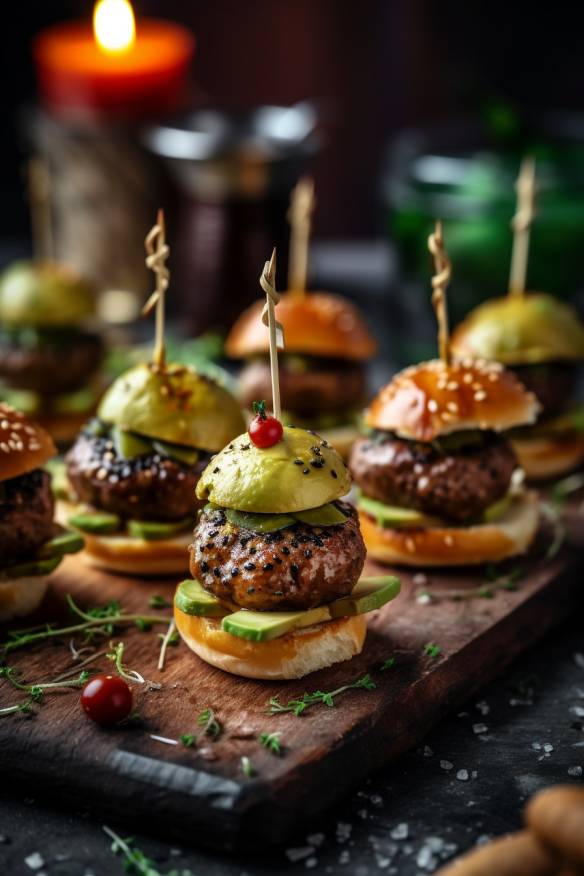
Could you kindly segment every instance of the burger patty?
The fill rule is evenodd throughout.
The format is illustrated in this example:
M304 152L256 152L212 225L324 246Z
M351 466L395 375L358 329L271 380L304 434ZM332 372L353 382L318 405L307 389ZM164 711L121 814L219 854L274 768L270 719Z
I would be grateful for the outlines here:
M48 473L40 469L36 469L31 472L0 483L0 560L2 567L19 560L32 560L40 546L52 537L54 528L54 503L51 487L51 480Z
M543 419L555 416L565 410L567 401L569 401L575 392L577 369L573 363L557 363L551 363L517 366L511 369L526 388L534 394L542 406L539 418Z
M74 392L83 388L100 367L104 350L102 338L94 333L77 329L39 332L33 329L23 329L18 331L5 331L0 334L0 378L13 388L38 392L44 395L53 396Z
M319 360L316 367L304 370L293 368L293 359L287 363L283 356L279 372L281 401L284 408L299 414L326 413L361 407L365 402L367 391L365 370L361 364L327 359ZM252 402L271 397L271 375L269 362L261 360L255 360L246 365L240 374L240 389L242 401L246 407L251 407Z
M487 507L505 495L508 490L513 472L518 464L513 448L508 440L493 433L486 433L483 443L465 445L455 452L446 452L436 445L399 439L391 435L381 440L362 439L354 445L350 461L350 468L354 479L365 495L387 504L415 509L426 514L461 522L477 516Z
M158 453L127 459L119 456L111 439L107 436L96 436L84 430L66 456L68 477L79 500L99 509L134 519L164 521L176 521L193 514L197 507L194 492L199 478L209 459L208 453L195 464L190 466Z
M345 502L338 505L349 515L345 524L327 527L314 527L301 523L273 533L255 533L230 523L221 509L203 511L195 529L190 561L191 574L209 591L222 600L248 609L263 611L288 610L305 610L330 602L351 592L361 573L366 553L355 510Z

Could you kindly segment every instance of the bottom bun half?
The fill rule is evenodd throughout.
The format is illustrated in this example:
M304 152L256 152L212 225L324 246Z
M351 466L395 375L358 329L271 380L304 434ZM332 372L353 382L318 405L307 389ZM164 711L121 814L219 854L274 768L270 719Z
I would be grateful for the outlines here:
M0 622L27 615L35 611L42 601L47 590L49 579L47 575L38 575L4 580L0 580Z
M84 561L93 567L123 574L142 576L160 576L187 573L189 566L189 557L188 548L192 540L192 532L188 531L169 539L149 541L130 536L120 535L98 535L83 533L85 544L84 550L80 555Z
M362 534L370 557L384 563L416 567L462 566L494 562L525 552L534 538L538 526L539 508L537 495L530 491L515 498L506 513L494 522L461 527L395 528L380 527L373 519L360 510L359 514Z
M288 679L297 679L338 662L348 660L361 652L366 637L367 627L365 616L361 615L339 619L295 631L284 636L265 642L251 642L221 630L221 619L193 616L183 612L175 606L175 622L184 641L201 659L214 666L227 672L244 677L267 680Z
M543 480L555 478L568 473L578 467L584 460L584 435L572 434L554 437L548 436L544 437L522 438L518 440L514 438L512 442L520 464L524 470L527 478L533 480Z

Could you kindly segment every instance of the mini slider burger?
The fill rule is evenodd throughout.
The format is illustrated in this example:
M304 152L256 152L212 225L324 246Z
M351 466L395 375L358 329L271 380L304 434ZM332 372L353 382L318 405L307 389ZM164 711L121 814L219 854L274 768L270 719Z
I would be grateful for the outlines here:
M102 338L91 327L95 309L95 291L88 283L66 267L49 261L22 261L11 265L0 278L0 393L4 398L26 411L44 426L58 443L69 444L94 407L98 396L98 376L104 351Z
M410 367L397 375L375 398L364 417L371 434L354 446L349 466L361 493L357 501L363 534L369 555L383 562L415 566L454 566L498 561L526 550L535 535L538 521L537 496L523 489L516 456L505 431L534 421L540 408L533 394L499 364L477 359L451 360L448 347L447 319L444 291L451 271L442 243L440 224L428 242L437 264L433 298L439 320L441 358Z
M0 403L0 621L28 614L36 609L46 592L49 574L55 570L65 554L80 551L84 541L74 533L68 532L54 523L54 506L50 476L42 467L56 452L55 445L46 431L6 404Z
M456 356L477 356L502 363L515 373L524 385L534 393L542 407L536 424L513 429L511 437L521 465L529 479L543 479L557 477L573 469L584 460L584 411L574 400L579 368L584 356L584 327L576 311L570 306L545 293L524 292L525 268L524 262L512 274L508 296L486 301L470 314L453 332L452 351ZM520 197L528 197L527 210L533 211L533 166L529 163L523 167L519 182ZM528 234L528 221L516 233L515 253L520 233Z
M297 678L360 653L366 634L365 613L379 607L397 595L400 583L395 577L359 579L366 555L355 510L341 499L350 488L350 476L339 454L322 437L301 428L283 427L278 416L268 416L261 403L247 433L239 436L210 461L197 486L197 498L206 502L195 528L190 560L192 579L180 583L175 594L175 622L182 637L192 650L211 665L241 676L266 679ZM272 322L274 254L261 279L269 297L268 314ZM278 414L276 341L271 348L274 379L274 409Z
M67 473L77 505L63 509L70 524L85 535L87 560L95 566L129 574L172 574L186 569L186 547L190 541L194 517L193 494L201 473L212 455L244 428L244 420L237 401L219 384L189 367L166 362L164 347L164 293L168 279L164 262L169 252L164 240L163 221L161 216L147 238L148 249L158 258L149 263L157 273L157 290L146 305L147 313L154 306L158 307L156 324L157 330L153 361L136 366L118 378L104 395L95 418L87 424L66 457Z
M367 399L367 383L366 364L375 354L377 345L356 308L347 299L324 292L306 292L308 229L313 201L312 181L302 180L294 191L290 215L292 230L290 262L289 290L280 299L276 315L286 334L286 350L280 361L280 388L285 421L317 430L346 458L357 433L357 419ZM250 408L254 399L270 397L270 375L268 333L260 318L262 303L258 302L245 311L235 323L226 341L226 352L230 357L247 361L240 375L240 397L245 407Z

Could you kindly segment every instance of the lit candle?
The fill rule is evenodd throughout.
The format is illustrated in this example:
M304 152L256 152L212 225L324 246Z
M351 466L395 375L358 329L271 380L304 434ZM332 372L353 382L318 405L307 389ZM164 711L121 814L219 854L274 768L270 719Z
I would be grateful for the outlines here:
M37 36L33 45L42 102L55 115L75 119L132 119L156 116L174 111L180 106L185 97L189 69L194 50L194 37L182 26L156 19L135 20L131 4L126 0L99 0L94 9L93 31L89 23L68 22L51 27Z

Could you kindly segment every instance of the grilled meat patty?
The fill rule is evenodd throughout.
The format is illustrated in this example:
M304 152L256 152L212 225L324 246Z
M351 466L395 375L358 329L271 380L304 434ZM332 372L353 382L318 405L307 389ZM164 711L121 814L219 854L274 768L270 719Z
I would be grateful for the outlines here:
M83 389L100 367L104 351L102 339L97 334L79 329L63 330L45 330L40 332L35 329L21 329L11 331L5 330L0 333L0 378L13 388L33 391L48 396L62 395Z
M512 447L508 440L493 433L485 433L482 441L462 446L455 452L447 452L438 445L404 440L388 434L387 438L362 439L354 445L349 463L354 480L365 494L386 504L416 509L426 514L461 522L477 516L487 507L505 495L509 488L512 474L518 463Z
M0 483L0 560L2 567L14 562L33 559L39 547L53 536L54 524L53 520L54 504L49 473L40 469L36 469L28 473Z
M132 459L125 459L117 454L113 441L107 436L99 436L83 430L66 456L67 474L78 499L98 509L134 519L164 521L174 521L192 515L198 506L194 499L194 493L199 477L209 461L209 454L201 454L201 458L193 465L184 464L159 453L154 453Z
M208 590L220 599L248 609L261 611L304 610L325 604L350 593L361 574L366 553L355 510L345 502L338 505L349 516L344 524L327 527L312 527L302 523L271 533L258 533L236 526L228 521L224 512L219 509L202 511L195 529L190 561L191 574Z
M556 362L518 366L512 367L513 371L526 388L534 394L542 406L539 420L555 416L562 412L575 394L577 373L577 369L574 363L568 363Z
M287 361L284 356L279 369L281 401L284 409L300 414L310 414L316 412L320 414L332 413L342 410L361 407L366 399L367 388L365 371L361 364L337 360L323 359L311 363L311 367L304 370L294 367L294 360ZM254 401L271 397L271 381L269 361L255 360L246 365L240 374L240 387L242 402L249 408Z

